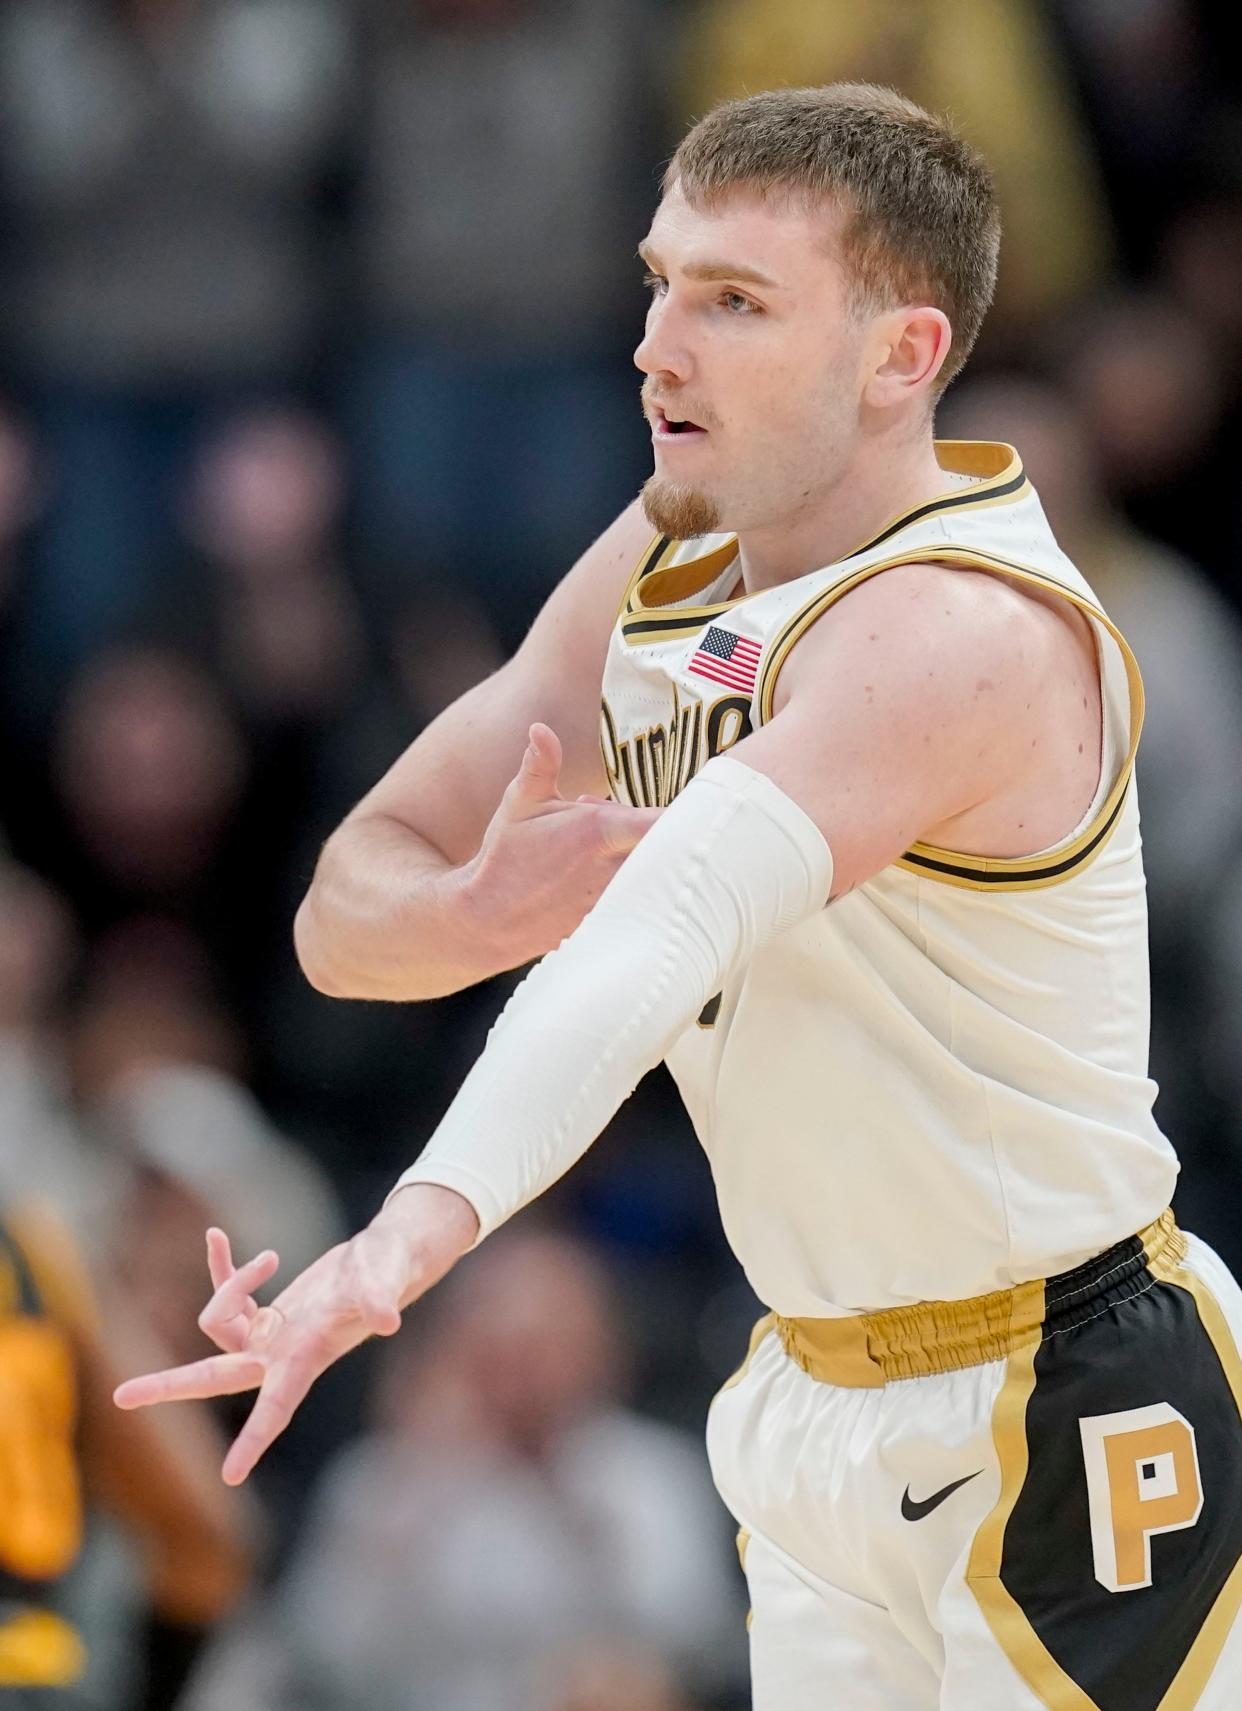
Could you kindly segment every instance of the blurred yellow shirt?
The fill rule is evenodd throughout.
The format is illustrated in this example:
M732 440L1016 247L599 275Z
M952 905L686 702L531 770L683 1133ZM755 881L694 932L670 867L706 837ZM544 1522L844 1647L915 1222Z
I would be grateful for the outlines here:
M678 120L686 126L720 101L769 89L858 80L886 85L950 120L988 160L995 176L1004 229L997 298L984 338L1004 342L1098 288L1107 275L1112 255L1108 213L1090 146L1053 39L1032 0L837 0L816 4L803 0L705 0L688 26Z

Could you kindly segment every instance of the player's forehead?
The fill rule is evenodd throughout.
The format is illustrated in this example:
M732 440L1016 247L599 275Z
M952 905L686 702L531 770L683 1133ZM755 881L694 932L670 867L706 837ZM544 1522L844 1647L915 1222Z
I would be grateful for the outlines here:
M639 249L669 270L724 263L760 272L788 289L818 287L842 277L837 256L841 211L826 200L810 206L804 198L737 186L705 203L689 200L675 182L660 201Z

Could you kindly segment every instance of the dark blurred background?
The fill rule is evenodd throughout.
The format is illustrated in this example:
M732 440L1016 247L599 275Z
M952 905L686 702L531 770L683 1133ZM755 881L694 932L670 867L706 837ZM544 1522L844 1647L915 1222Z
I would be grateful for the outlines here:
M1184 1160L1180 1218L1242 1268L1242 599L1242 104L1218 8L1170 0L64 0L5 0L0 17L0 1192L15 1229L40 1204L79 1261L116 1363L115 1323L176 1359L202 1353L203 1225L224 1223L240 1256L275 1245L286 1277L371 1213L449 1101L509 989L505 981L417 1008L331 1002L300 978L289 929L320 844L342 815L437 711L506 656L576 553L632 498L650 466L631 355L644 309L634 252L676 138L718 98L782 84L869 78L950 114L995 166L1006 224L999 295L976 355L941 407L939 434L1015 442L1062 541L1138 651L1150 702L1138 773L1149 878L1157 1113ZM707 1400L739 1358L755 1305L720 1237L707 1169L662 1071L549 1201L467 1263L391 1345L371 1345L324 1380L243 1501L206 1480L236 1407L186 1427L157 1520L85 1459L81 1548L44 1589L86 1640L87 1665L55 1704L224 1711L720 1711L745 1704L744 1592L698 1439ZM0 1529L0 1705L27 1703L4 1661L5 1555ZM79 1437L107 1435L84 1388ZM152 1564L189 1564L189 1592Z

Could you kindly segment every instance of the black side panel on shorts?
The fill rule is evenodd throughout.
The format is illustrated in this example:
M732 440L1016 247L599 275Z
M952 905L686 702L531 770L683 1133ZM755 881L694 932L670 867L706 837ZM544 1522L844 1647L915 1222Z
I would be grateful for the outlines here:
M1025 1413L1029 1470L1004 1533L1000 1580L1054 1660L1101 1711L1157 1711L1242 1553L1242 1438L1238 1403L1191 1293L1173 1283L1154 1281L1137 1251L1116 1292L1129 1299L1092 1300L1084 1323L1064 1322L1071 1304L1050 1300L1046 1338L1035 1357L1035 1384ZM1086 1467L1078 1420L1158 1404L1170 1404L1194 1427L1203 1508L1195 1524L1150 1538L1152 1585L1113 1593L1096 1580Z

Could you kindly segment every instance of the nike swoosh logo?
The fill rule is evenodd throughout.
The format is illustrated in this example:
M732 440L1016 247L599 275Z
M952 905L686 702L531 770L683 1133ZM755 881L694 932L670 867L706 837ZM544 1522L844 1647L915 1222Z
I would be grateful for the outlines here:
M908 1485L901 1500L901 1512L904 1519L911 1522L922 1520L939 1506L960 1488L981 1474L984 1470L980 1469L945 1486L924 1500L912 1501Z

